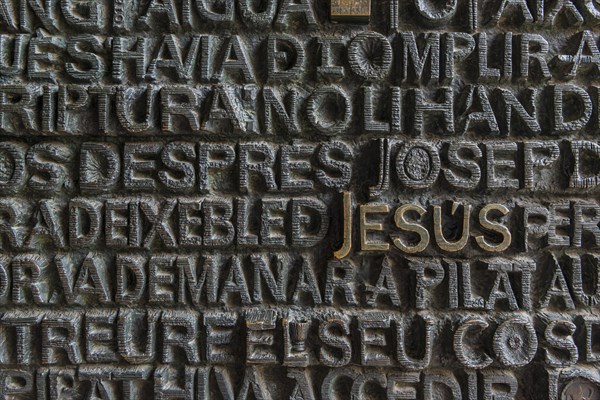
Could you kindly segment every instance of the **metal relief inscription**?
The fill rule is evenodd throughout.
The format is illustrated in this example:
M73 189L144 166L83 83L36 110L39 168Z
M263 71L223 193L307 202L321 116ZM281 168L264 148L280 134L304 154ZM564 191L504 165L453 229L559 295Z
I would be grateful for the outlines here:
M588 400L600 398L600 111L600 6L596 1L550 0L98 0L0 0L0 399L80 400L143 399L309 400L384 399L523 399Z

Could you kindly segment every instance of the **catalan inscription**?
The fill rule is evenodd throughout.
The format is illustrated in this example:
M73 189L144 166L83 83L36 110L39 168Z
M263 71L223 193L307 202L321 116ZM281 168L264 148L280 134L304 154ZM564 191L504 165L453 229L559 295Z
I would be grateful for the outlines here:
M593 400L600 394L600 3L588 0L0 0L0 400L222 399L227 400L514 399Z

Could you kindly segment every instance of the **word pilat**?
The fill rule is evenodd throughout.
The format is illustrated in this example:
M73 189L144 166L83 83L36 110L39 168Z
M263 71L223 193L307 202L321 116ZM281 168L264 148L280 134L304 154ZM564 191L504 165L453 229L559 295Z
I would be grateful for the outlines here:
M596 197L600 180L600 4L585 0L331 0L0 0L0 399L5 400L207 400L264 400L595 399L600 392L600 203Z
M151 256L138 252L119 251L113 254L94 252L59 252L52 256L32 252L15 255L1 254L0 306L5 307L16 306L18 310L30 303L50 311L55 307L66 306L108 307L115 306L169 306L175 308L191 307L200 310L225 306L247 308L263 305L284 307L292 305L312 307L333 306L355 309L383 309L404 312L430 310L435 315L455 311L489 311L566 312L598 307L599 291L590 292L584 285L583 274L598 275L598 255L588 253L564 255L555 250L543 253L545 257L538 263L528 256L521 256L515 262L505 258L481 257L471 259L430 257L378 258L357 257L341 261L320 262L313 251L291 256L284 253L269 254L245 251L236 255L179 253L161 252Z
M514 373L497 368L482 371L470 370L464 373L456 369L440 368L434 371L415 372L392 369L351 367L332 369L322 378L318 373L319 368L288 368L286 373L282 367L275 368L253 365L243 368L221 367L177 367L163 364L153 365L145 364L133 367L115 367L109 364L99 364L86 367L43 367L33 370L15 369L2 369L0 375L8 382L17 380L24 383L23 387L8 386L0 389L2 394L13 396L39 396L36 398L59 398L57 392L80 400L98 393L106 400L142 397L152 399L171 399L200 400L215 397L231 400L253 397L261 400L293 398L300 395L304 399L335 399L338 395L353 396L372 394L375 390L387 399L415 398L422 393L428 399L441 389L450 391L454 399L461 399L463 395L487 399L499 395L527 390L529 386L520 382ZM566 368L562 370L545 369L534 378L548 383L537 392L554 399L560 389L584 383L586 391L590 391L587 381L590 375L580 370ZM276 380L275 384L268 383L270 378Z

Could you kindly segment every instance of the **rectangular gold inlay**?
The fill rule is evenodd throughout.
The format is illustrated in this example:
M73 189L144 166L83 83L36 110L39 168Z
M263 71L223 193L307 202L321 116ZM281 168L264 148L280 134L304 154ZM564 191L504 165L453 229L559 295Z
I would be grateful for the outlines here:
M331 0L330 9L331 19L335 21L345 21L368 22L371 11L371 0Z

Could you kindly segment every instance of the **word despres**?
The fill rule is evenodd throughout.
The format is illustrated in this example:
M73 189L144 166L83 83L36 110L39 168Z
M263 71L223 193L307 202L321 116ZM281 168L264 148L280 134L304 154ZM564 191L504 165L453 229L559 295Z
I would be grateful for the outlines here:
M600 396L600 141L600 4L584 0L376 0L366 1L290 0L0 0L0 400L11 400L301 400L459 399L474 400L592 400Z
M454 194L461 193L477 194L482 189L497 193L509 191L576 194L581 189L593 189L600 184L600 174L595 166L600 160L600 143L590 140L498 141L426 141L382 139L356 144L335 140L320 143L299 141L282 145L259 141L213 142L158 139L154 141L117 143L94 141L79 143L65 143L48 139L32 144L11 138L0 143L0 153L3 169L0 178L0 188L7 194L26 190L38 194L96 194L126 191L151 194L157 189L170 194L217 194L235 193L253 196L259 194L314 194L315 189L333 194L356 186L369 193L370 198L386 195L412 194L442 189ZM368 162L369 169L362 168L362 162Z

